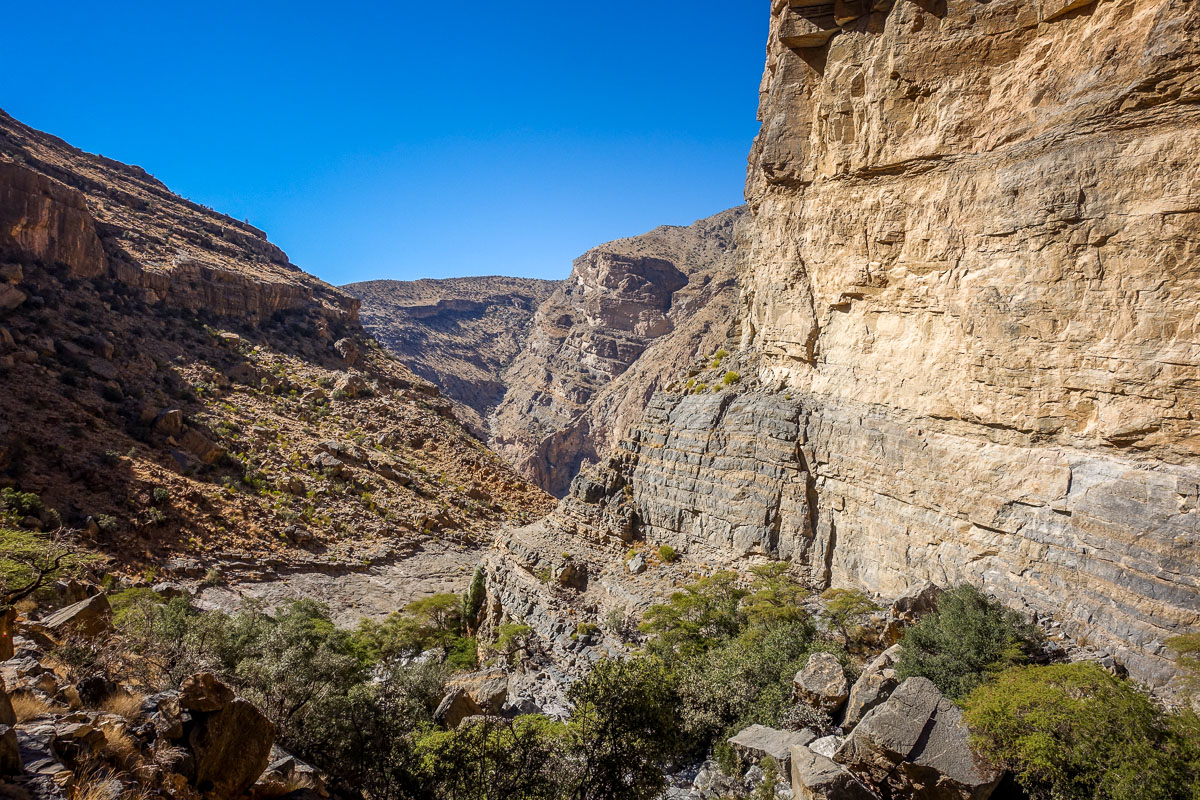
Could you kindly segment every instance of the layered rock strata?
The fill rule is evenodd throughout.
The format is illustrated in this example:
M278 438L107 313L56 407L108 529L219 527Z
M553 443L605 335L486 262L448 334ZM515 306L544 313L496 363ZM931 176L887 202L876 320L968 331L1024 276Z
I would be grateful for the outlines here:
M503 397L507 389L503 374L524 347L535 311L558 287L559 281L498 277L472 277L437 280L398 281L382 280L351 284L341 288L362 302L361 316L364 327L416 374L438 386L446 396L461 404L461 415L481 438L486 437L485 419Z
M673 565L630 576L620 566L629 543L670 544L697 570L788 557L814 586L849 585L892 597L917 581L971 582L1074 636L1109 650L1137 679L1160 686L1173 676L1166 638L1200 627L1200 328L1200 199L1200 167L1200 6L1171 0L1108 0L1086 3L951 0L938 3L845 3L822 37L801 36L813 4L776 1L747 192L751 212L741 247L741 381L714 396L715 374L702 374L655 397L616 458L577 482L576 491L549 520L505 536L493 567L500 594L518 595L509 576L536 542L563 551L586 550L607 588L584 587L576 607L601 613L625 592L643 603L680 579ZM554 605L527 591L517 602L553 619Z
M685 227L665 226L643 235L602 245L577 259L570 277L536 310L526 344L503 375L508 391L488 422L491 446L519 470L551 493L562 496L583 464L601 459L639 418L649 397L697 354L711 354L726 342L737 296L733 259L736 248L735 227L745 210L737 207Z

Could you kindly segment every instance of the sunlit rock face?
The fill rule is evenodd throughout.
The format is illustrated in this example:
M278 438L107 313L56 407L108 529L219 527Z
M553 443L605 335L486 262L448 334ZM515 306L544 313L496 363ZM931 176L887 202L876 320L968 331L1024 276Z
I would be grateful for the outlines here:
M815 16L813 4L774 2L760 113L763 127L752 151L747 196L752 210L742 251L743 347L761 352L760 380L792 395L803 410L803 458L812 483L810 568L822 580L891 592L916 579L976 581L1006 599L1061 618L1066 629L1113 648L1137 675L1156 681L1168 675L1164 638L1200 624L1200 511L1200 158L1200 5L1184 0L1020 0L920 2L841 4L840 26ZM822 45L796 32L818 22L831 32Z

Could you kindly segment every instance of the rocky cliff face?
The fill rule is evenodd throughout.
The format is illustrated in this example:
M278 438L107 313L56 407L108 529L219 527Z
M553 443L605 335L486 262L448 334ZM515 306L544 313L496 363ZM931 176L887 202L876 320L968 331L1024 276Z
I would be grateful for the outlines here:
M671 543L695 569L762 558L789 558L817 585L855 585L892 597L912 582L971 582L1112 653L1138 678L1159 685L1172 675L1163 640L1199 626L1200 448L1200 259L1200 167L1200 5L1173 0L876 2L824 4L775 0L761 98L762 130L752 152L747 194L751 212L740 253L742 379L736 392L709 393L717 375L702 373L654 398L645 420L606 467L577 481L574 493L548 521L504 535L492 564L497 595L540 620L562 620L559 594L577 592L576 614L653 597L655 584L622 568L628 542ZM537 544L588 553L571 571L594 580L541 593L521 576L546 567L527 563ZM677 581L674 565L659 566L658 593Z
M334 577L383 565L413 576L387 598L386 613L427 588L466 584L473 555L499 523L534 519L548 508L550 499L490 453L456 421L452 405L434 387L385 354L357 323L357 301L296 268L260 231L177 197L141 170L84 153L0 114L0 374L8 391L0 393L0 485L36 495L69 527L82 529L89 549L118 557L114 570L170 565L176 575L197 579L216 566L230 579L271 580L300 572ZM34 524L54 525L49 515Z
M362 323L381 343L416 374L440 387L446 396L460 404L461 416L481 438L486 436L484 420L504 396L507 387L502 375L524 346L535 311L557 288L558 281L500 277L475 277L440 280L395 281L385 280L349 284L342 289L360 300Z
M509 389L489 422L490 445L520 471L551 493L562 495L582 464L603 457L639 416L652 392L699 353L709 354L726 342L737 290L734 276L735 226L745 210L733 209L686 227L663 226L645 235L612 242L588 252L576 261L570 277L537 309L525 347L503 376Z

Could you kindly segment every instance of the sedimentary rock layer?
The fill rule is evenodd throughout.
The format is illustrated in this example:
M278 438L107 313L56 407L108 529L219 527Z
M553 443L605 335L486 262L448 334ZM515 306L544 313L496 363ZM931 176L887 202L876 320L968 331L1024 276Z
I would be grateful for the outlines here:
M935 4L901 1L867 6L823 47L789 47L787 29L806 11L775 3L761 102L763 128L752 153L747 195L752 209L742 280L745 292L744 346L763 352L762 380L791 390L808 413L806 454L815 489L815 553L827 552L826 579L886 591L915 578L980 581L1006 599L1065 617L1073 631L1108 641L1143 675L1160 672L1164 636L1200 624L1197 488L1200 483L1200 165L1200 6L1169 0L1110 0L1076 3L956 0Z
M351 284L341 288L362 302L361 317L364 327L415 373L438 386L446 396L461 404L460 415L480 437L486 436L484 420L503 397L507 388L502 375L524 346L535 311L559 285L558 281L500 277L470 277L439 280L396 281L382 280Z
M685 227L663 226L643 235L602 245L577 259L570 277L537 309L526 344L503 376L509 390L489 421L490 444L522 472L552 494L563 495L582 464L602 458L640 416L650 395L698 355L710 354L726 342L737 296L733 257L736 248L735 227L745 210L737 207Z

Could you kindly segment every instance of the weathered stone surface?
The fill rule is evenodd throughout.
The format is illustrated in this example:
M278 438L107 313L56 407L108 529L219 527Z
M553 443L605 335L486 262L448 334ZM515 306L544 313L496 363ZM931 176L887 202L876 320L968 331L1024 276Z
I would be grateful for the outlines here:
M54 636L59 637L70 634L94 637L111 630L111 608L106 594L99 593L87 599L61 609L42 620L40 626Z
M599 246L576 260L571 274L537 310L532 319L528 340L502 377L509 389L489 421L490 445L520 470L552 494L563 496L583 463L602 459L638 419L652 391L674 378L680 367L724 345L736 295L733 261L735 225L745 211L738 207L685 227L663 226L649 233Z
M774 758L781 774L786 775L790 767L791 755L794 747L805 745L813 741L815 737L811 730L796 731L780 730L757 724L744 729L726 741L742 761L748 764L756 764L767 756Z
M6 661L14 657L14 636L17 613L15 607L0 608L0 661Z
M209 712L218 711L228 706L235 697L233 690L211 673L197 673L184 679L181 685L178 700L180 706L188 711Z
M846 730L855 727L867 712L886 701L899 683L894 667L899 655L900 645L894 645L874 659L864 670L851 689L842 725Z
M0 256L19 260L30 259L50 264L62 263L68 266L75 277L96 277L106 270L107 262L91 216L86 207L83 196L76 190L15 163L0 162Z
M275 734L274 725L250 702L241 698L235 698L221 710L207 713L197 712L193 728L188 737L188 745L195 759L195 787L207 798L214 800L226 800L239 796L255 782L267 767Z
M931 800L985 800L1000 781L1003 771L984 763L973 753L968 742L969 734L960 709L944 696L926 678L909 678L880 706L870 711L849 735L833 759L870 784L889 787L900 796L916 795Z
M850 686L838 658L833 653L817 652L810 656L804 668L797 672L793 680L793 696L798 702L803 702L829 714L835 713L845 703L850 692Z
M434 715L435 720L451 728L457 727L465 718L476 716L498 714L503 707L508 696L509 682L508 673L502 669L491 669L477 672L458 677L447 683L447 691Z
M1160 683L1170 674L1162 643L1170 634L1200 626L1196 558L1200 440L1200 350L1194 330L1200 304L1198 185L1200 137L1200 6L1175 0L896 3L848 25L820 51L795 51L781 41L798 10L776 7L747 192L752 211L742 252L743 346L763 352L760 378L794 396L808 414L803 455L810 471L816 526L812 563L833 582L895 595L914 580L975 581L1007 602L1059 618L1065 631L1101 641L1140 678Z
M790 754L790 773L793 796L799 800L874 800L876 795L849 772L829 758L802 745L793 747Z

